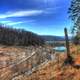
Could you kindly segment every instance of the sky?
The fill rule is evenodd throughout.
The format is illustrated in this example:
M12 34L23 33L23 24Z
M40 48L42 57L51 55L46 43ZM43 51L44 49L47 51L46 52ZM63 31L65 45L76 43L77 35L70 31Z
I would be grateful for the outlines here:
M72 26L72 22L69 17L68 10L68 9L70 6L70 4L71 0L0 0L0 23L7 25L8 25L8 27L16 28L19 29L23 29L34 32L35 33L42 35L50 35L63 36L64 34L64 29L66 26L69 32L69 36L70 34L70 30Z

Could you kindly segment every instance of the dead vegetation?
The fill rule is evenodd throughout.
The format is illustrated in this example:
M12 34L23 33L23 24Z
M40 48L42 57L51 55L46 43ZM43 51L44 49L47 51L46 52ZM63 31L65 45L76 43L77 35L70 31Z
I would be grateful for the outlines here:
M39 62L36 61L37 59L34 61L35 57L34 55L33 59L29 60L28 61L27 63L24 59L25 62L23 62L16 66L10 67L11 66L4 68L0 69L0 80L80 80L80 68L77 68L73 66L69 65L65 65L63 66L64 61L66 57L66 54L64 53L58 54L60 53L55 53L55 58L54 60L50 60L40 65L33 69L32 73L31 71L32 67L37 66L35 65L32 66L32 62L36 64L42 63L41 59L42 60L45 61L43 60L44 58L44 57L39 59ZM10 49L9 47L5 48L7 47L3 48L1 48L0 51L3 52L5 54L0 53L0 58L1 56L0 61L5 64L3 65L4 64L0 64L0 68L3 67L8 64L11 64L8 61L12 60L12 62L19 61L23 58L25 59L24 56L21 56L22 55L26 55L22 52L26 51L26 52L30 52L30 53L36 50L33 48L33 51L30 47L30 51L29 48L29 47L24 49L20 48L22 49L18 48L12 48L12 50L10 46ZM79 49L80 47L78 46L72 45L74 46L70 46L70 50L71 52L70 54L73 58L75 62L75 64L79 64L80 63L80 59L79 55L80 51ZM11 55L10 55L5 53L7 50L7 53L11 52L10 51L10 50L12 51L13 49L14 54L16 51L16 56L14 59L14 55L12 58ZM45 48L44 48L38 47L40 48L36 48L38 51L38 53L41 53L42 48L43 50L44 52L43 53L45 54ZM48 50L47 52L51 54L50 49L52 48L47 47L46 49ZM26 54L28 58L29 55ZM20 55L21 57L17 56ZM8 63L6 64L4 62ZM40 55L35 55L38 56ZM29 70L28 72L26 71ZM27 51L28 49L29 51ZM19 53L20 51L20 54Z

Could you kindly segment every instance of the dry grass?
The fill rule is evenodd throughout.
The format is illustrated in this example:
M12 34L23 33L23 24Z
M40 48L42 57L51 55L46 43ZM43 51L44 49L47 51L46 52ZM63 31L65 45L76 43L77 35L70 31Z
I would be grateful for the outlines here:
M42 66L37 68L38 69L31 74L32 75L27 76L26 74L22 74L14 78L16 79L13 80L80 80L80 69L74 68L73 66L69 65L62 66L63 63L66 57L66 54L64 53L62 54L56 54L56 60L54 61L48 61L48 63ZM9 67L8 68L0 69L0 75L1 73L0 78L0 80L11 80L12 74L14 74L14 69L13 69ZM71 55L74 59L76 64L79 64L80 62L80 53L79 55L80 51L80 46L77 46L73 45L70 47ZM7 50L7 52L11 52L11 51L15 52L19 54L19 52L22 52L26 49L11 47L6 47L8 48L4 47L6 48L0 48L0 52L1 50L4 54ZM12 59L10 58L6 55L1 55L0 61L8 61ZM20 68L24 66L26 65L20 65ZM13 61L15 61L14 58L13 59L12 57ZM1 64L0 66L1 68Z

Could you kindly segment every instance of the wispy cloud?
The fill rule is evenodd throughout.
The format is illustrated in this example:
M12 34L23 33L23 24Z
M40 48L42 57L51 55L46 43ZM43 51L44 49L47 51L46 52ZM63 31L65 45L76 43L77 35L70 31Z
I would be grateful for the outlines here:
M14 25L21 24L25 22L9 22L11 23L7 23L7 25L13 26Z
M31 23L35 21L36 20L29 20L25 21L0 21L0 23L12 26L25 23Z
M5 21L4 20L2 21L1 19L0 23L4 24L5 23L10 23L12 21L7 21L9 20Z
M27 10L23 11L16 11L12 12L14 11L9 11L3 14L0 14L0 18L5 18L16 17L20 17L29 16L33 16L38 15L43 13L43 10Z
M8 11L2 14L0 14L0 19L10 18L17 17L21 17L34 16L42 14L49 14L55 12L56 12L57 8L58 9L62 7L55 7L53 8L47 8L43 9L39 10L41 9L35 10L26 10L14 11Z

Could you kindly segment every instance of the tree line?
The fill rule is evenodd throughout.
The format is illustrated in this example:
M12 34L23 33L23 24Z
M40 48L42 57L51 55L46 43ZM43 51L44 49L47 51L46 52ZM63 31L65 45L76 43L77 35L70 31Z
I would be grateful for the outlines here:
M16 29L10 28L6 26L0 25L0 44L7 45L12 45L21 46L25 46L34 45L32 46L39 45L43 45L44 44L44 40L38 35L34 33L27 31L23 29Z

